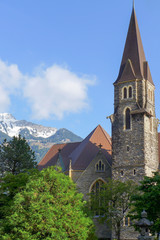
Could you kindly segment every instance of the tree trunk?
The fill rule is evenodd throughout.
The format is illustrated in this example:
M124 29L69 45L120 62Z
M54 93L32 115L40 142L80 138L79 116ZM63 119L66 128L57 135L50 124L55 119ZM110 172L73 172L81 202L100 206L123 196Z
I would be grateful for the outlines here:
M121 222L117 223L117 240L120 240L121 228L121 223L119 223Z

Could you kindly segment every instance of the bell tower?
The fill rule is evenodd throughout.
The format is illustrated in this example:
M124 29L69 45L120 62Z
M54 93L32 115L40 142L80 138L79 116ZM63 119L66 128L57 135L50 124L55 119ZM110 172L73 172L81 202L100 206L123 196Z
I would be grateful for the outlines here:
M158 158L158 134L157 130L158 124L155 113L155 99L154 95L155 87L151 75L148 63L146 60L138 25L135 10L133 6L128 32L120 68L118 77L114 84L114 113L112 116L112 148L113 170L113 178L122 180L123 181L130 179L137 181L141 180L145 176L152 176L153 172L157 171L159 163Z

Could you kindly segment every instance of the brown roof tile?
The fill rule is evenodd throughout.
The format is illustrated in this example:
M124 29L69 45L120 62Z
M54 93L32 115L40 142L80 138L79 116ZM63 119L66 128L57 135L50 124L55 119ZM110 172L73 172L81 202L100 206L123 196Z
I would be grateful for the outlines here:
M61 149L61 154L63 162L66 168L68 165L68 157L73 150L81 143L79 142L75 142L77 143L73 143L57 144L53 145L46 154L43 158L39 163L38 165L38 169L41 170L44 168L49 167L47 166L52 166L56 165L58 159L59 153L59 149Z
M123 82L129 80L140 79L144 78L148 80L154 85L152 79L149 68L149 66L146 61L145 55L142 43L140 34L137 20L134 7L133 8L129 27L126 41L124 51L120 68L119 75L115 83ZM126 65L129 59L130 62L131 60L131 68L127 67L129 68L126 69ZM124 73L125 68L126 70Z
M41 170L46 167L56 165L58 157L58 149L61 149L61 154L63 162L65 166L66 170L68 170L69 162L71 158L72 161L72 169L77 170L82 170L86 169L86 168L97 154L99 150L99 146L98 145L102 144L102 149L100 150L104 153L108 160L111 165L111 139L107 132L99 125L83 140L83 141L79 143L57 144L52 146L51 148L38 165L38 169Z
M82 170L86 169L86 168L97 154L99 150L99 145L102 144L102 151L105 155L110 163L111 165L111 150L112 148L111 143L111 139L108 133L99 125L81 142L81 144L71 153L70 157L72 160L72 168L75 170Z

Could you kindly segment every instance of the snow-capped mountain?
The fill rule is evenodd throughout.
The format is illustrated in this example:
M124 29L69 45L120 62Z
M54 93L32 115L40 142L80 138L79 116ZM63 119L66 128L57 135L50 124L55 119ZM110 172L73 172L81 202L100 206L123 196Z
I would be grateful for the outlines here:
M25 138L35 153L37 161L40 161L44 155L53 144L60 143L77 142L82 141L82 138L76 135L68 130L64 128L58 129L50 127L44 127L44 126L32 123L25 120L17 120L9 113L0 113L0 144L2 143L4 139L11 140L11 137L20 135Z
M16 120L12 114L6 113L0 113L0 131L6 134L11 137L16 136L18 136L21 132L22 130L27 129L32 136L37 137L47 138L53 135L57 132L57 129L55 128L49 127L45 127L41 125L40 125L25 121L26 120Z

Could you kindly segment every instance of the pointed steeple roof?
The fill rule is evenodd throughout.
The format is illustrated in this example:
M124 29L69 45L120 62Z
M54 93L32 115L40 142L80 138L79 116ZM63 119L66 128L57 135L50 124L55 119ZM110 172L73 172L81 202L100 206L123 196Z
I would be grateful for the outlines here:
M146 61L145 55L143 47L139 29L135 11L134 6L133 7L127 37L123 54L122 60L118 77L115 83L123 82L125 81L144 78L148 80L153 84L152 78L150 72L148 64ZM128 66L126 69L126 65L128 65L128 61L130 61L130 69ZM134 74L131 74L131 68L132 69L132 73ZM132 79L130 78L133 77Z

